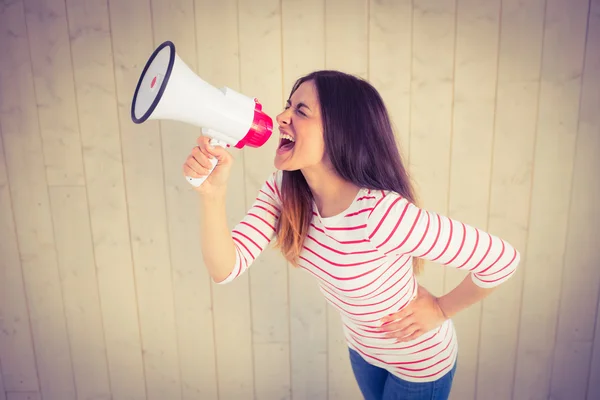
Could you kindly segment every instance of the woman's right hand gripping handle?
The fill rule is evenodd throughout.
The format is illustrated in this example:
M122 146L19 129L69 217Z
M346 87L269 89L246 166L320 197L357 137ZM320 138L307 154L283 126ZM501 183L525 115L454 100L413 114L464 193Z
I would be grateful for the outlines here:
M194 178L201 178L209 175L204 182L199 186L193 188L201 194L216 195L225 195L228 180L233 162L232 156L221 146L210 146L210 137L200 136L197 140L197 146L192 149L191 153L187 158L183 166L184 175ZM213 171L209 174L212 165L211 160L216 159L217 163Z
M233 158L223 147L217 146L213 147L209 145L210 138L202 136L197 139L197 146L192 149L183 166L183 174L188 177L199 178L207 175L212 165L210 159L215 157L218 161L213 171L199 187L193 187L200 195L200 239L203 258L209 273L215 282L219 282L228 277L235 265L236 259L236 249L227 223L226 210L226 196L228 180L233 162Z

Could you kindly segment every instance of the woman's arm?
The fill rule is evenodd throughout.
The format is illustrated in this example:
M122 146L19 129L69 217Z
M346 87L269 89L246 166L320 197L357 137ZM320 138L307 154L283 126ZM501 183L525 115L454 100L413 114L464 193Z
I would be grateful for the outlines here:
M457 287L442 297L436 298L422 286L418 286L417 295L407 306L400 311L384 317L381 321L383 329L388 332L386 336L392 338L396 338L398 342L405 342L413 340L441 325L446 320L451 318L461 310L481 300L491 293L496 288L483 288L475 284L468 275Z
M231 273L235 267L236 263L236 248L227 224L226 211L226 200L224 196L209 196L205 195L200 197L200 232L202 253L205 264L211 278L218 283L226 279Z
M229 173L233 162L232 156L221 146L211 147L208 136L202 136L197 139L198 146L194 147L183 166L183 172L186 177L199 178L208 176L201 186L194 188L200 195L200 243L207 270L214 282L222 284L230 282L243 273L270 242L275 233L275 222L279 214L281 200L277 188L280 184L282 176L280 172L272 173L261 189L253 205L242 221L229 233L226 212L226 196ZM215 158L219 161L211 172L212 165Z
M493 292L498 287L487 288L483 288L475 284L468 274L459 285L446 294L438 298L437 302L446 319L451 318L459 312L473 304L483 299Z
M202 250L207 252L204 258L211 271L211 275L215 283L224 284L231 282L245 272L268 245L275 235L277 222L281 212L281 202L278 189L281 182L281 172L276 172L264 183L252 206L243 219L229 232L226 221L225 212L225 198L205 198L201 211L203 215L202 228Z
M520 253L507 242L484 231L444 216L417 207L397 194L388 192L377 203L367 221L367 238L384 254L394 257L405 254L438 263L442 265L470 272L469 276L474 285L484 288L492 288L508 280L515 272L520 260ZM456 293L465 294L474 298L483 294L463 292L471 286L466 286ZM450 298L454 298L454 293Z
M489 295L494 289L513 275L520 260L520 253L506 241L458 221L419 208L394 193L386 193L375 206L367 222L368 239L383 253L394 257L404 254L439 263L443 265L470 272L458 286L440 298L436 298L420 286L416 298L403 309L398 312L383 318L381 322L389 337L393 337L401 341L410 341L433 329L455 314Z

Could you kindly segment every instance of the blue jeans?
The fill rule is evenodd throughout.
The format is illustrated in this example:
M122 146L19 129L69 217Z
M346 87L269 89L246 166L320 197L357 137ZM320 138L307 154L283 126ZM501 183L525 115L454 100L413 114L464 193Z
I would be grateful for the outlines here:
M401 379L382 368L371 365L361 357L359 353L349 348L351 365L359 387L365 399L366 400L447 400L449 396L453 379L456 369L456 362L452 369L442 377L435 381L421 383L406 381Z

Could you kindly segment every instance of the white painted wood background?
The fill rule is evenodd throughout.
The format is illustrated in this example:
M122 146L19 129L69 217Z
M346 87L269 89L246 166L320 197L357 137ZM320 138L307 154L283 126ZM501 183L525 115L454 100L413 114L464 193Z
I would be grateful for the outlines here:
M203 266L199 246L197 198L181 175L181 166L200 129L173 122L132 124L129 112L132 93L143 65L153 48L168 38L176 43L180 57L213 86L226 85L261 100L272 117L280 110L296 77L315 69L334 68L366 77L381 91L392 115L424 206L506 238L524 254L519 272L488 299L456 316L461 356L451 399L600 399L600 177L600 0L259 0L0 0L0 400L143 399L359 399L336 314L326 306L310 276L288 267L276 250L267 250L248 273L227 287L211 284ZM241 219L270 171L277 137L260 149L237 151L228 200L230 226ZM438 295L448 291L463 278L462 273L428 264L421 283Z

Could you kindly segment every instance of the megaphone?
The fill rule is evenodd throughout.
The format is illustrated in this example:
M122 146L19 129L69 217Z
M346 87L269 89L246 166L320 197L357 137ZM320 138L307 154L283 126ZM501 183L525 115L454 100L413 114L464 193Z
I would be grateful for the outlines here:
M151 119L165 119L185 122L202 128L202 133L211 138L210 143L214 146L218 145L225 147L233 146L240 149L246 146L253 147L260 147L268 140L272 133L272 119L262 111L262 106L256 98L250 98L227 87L218 89L204 81L189 68L177 55L173 42L165 41L156 48L147 61L136 86L131 107L131 117L134 123L139 124ZM208 176L200 178L187 177L188 182L196 187L200 186ZM212 166L209 173L215 168L217 160L211 158Z

